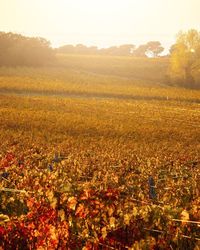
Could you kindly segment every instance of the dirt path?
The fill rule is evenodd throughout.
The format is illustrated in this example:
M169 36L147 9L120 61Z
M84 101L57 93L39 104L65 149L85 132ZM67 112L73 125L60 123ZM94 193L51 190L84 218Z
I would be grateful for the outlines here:
M0 95L14 95L19 96L38 97L42 97L44 96L66 98L77 98L82 99L80 98L93 99L111 99L132 100L139 100L154 101L152 100L159 101L176 101L183 102L200 104L200 99L196 99L190 98L191 99L179 98L173 98L161 96L148 96L123 94L107 93L98 93L77 92L63 92L55 91L57 92L49 91L39 91L13 90L1 90L0 88Z

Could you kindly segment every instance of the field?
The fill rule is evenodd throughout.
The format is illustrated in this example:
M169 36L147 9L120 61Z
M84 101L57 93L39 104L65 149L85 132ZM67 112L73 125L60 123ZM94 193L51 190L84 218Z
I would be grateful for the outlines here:
M96 56L67 56L59 55L56 65L46 68L0 68L0 171L1 175L0 194L0 249L86 249L200 249L200 91L166 86L164 79L168 64L167 59L138 59Z

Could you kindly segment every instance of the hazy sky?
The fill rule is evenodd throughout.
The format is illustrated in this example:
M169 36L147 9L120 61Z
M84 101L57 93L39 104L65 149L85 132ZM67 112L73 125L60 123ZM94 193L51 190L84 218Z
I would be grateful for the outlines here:
M104 47L128 43L135 44L139 44L144 43L150 40L159 40L165 46L172 44L175 40L175 36L179 30L186 30L192 28L200 30L200 0L0 0L0 31L10 31L32 36L41 36L49 39L54 47L65 44L73 44L82 43L88 45L96 45L100 47Z

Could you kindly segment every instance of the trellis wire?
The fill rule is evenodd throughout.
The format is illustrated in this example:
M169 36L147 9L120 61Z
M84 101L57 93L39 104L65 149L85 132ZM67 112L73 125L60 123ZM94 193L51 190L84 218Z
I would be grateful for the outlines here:
M146 201L139 200L131 197L127 197L128 200L132 202L135 202L148 205L155 205L161 208L163 208L163 206L157 205L160 204L164 205L166 205L158 201L155 202L159 204L156 204L155 203L153 198L151 203ZM31 193L37 193L34 191L30 191L17 189L9 188L1 188L0 191L17 193L17 192L26 194ZM200 226L200 222L199 221L195 221L176 219L168 219L175 222L179 222L191 224L197 224L197 226ZM145 231L154 232L162 234L165 234L172 235L165 231L160 231L162 230L144 228ZM193 239L199 241L200 241L200 238L188 236L189 235L180 234L180 235L182 238L191 239L189 240ZM100 242L97 244L108 249L116 249L116 248ZM121 245L123 248L128 249L129 249L129 247L124 245L120 242L115 241L115 243ZM149 189L151 189L153 188L155 192L156 185L150 185L152 184L150 181L149 185ZM189 176L175 176L176 179L177 178L189 178ZM171 188L167 187L166 187L162 189L165 189L167 190ZM64 193L66 192L59 191L55 191L60 193ZM2 177L5 181L9 181L7 179ZM157 181L161 180L162 179L158 179ZM123 194L126 196L127 196L127 194ZM123 196L122 193L121 195ZM173 178L174 176L173 177L170 178ZM115 230L117 230L116 228ZM77 235L76 236L77 238ZM92 242L91 243L92 245Z
M31 191L21 190L17 189L5 188L1 188L0 191L10 192L14 192L14 193L18 192L23 193L31 193L33 194L37 192ZM145 201L139 200L134 198L128 197L129 202L130 201L137 202L148 205L153 205L158 207L163 208L163 206L158 205L154 203L152 203ZM178 222L183 222L187 223L200 225L200 221L196 221L176 219L168 219L170 220ZM64 193L66 192L61 192L60 190L60 193ZM162 204L161 202L160 204Z

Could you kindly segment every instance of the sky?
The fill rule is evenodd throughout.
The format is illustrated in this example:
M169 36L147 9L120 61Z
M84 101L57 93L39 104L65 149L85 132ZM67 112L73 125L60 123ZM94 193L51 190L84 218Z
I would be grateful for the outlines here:
M181 30L185 31L192 28L196 29L200 31L200 0L33 0L0 0L0 31L13 32L29 36L40 36L49 40L54 48L66 44L84 44L88 46L94 45L100 47L108 47L113 45L130 44L140 45L150 41L160 41L165 49L175 42L176 34Z

